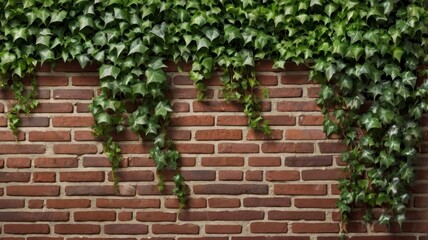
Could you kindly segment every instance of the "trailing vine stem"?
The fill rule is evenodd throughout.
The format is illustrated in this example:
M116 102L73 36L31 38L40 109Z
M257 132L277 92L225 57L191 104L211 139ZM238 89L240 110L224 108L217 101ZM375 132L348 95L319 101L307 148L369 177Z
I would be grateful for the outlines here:
M132 130L152 147L149 153L155 162L158 174L167 169L179 172L173 179L175 186L173 190L183 207L187 194L183 179L178 170L179 155L167 135L168 122L172 109L165 92L168 87L164 60L192 62L192 68L189 74L202 98L205 88L205 79L209 79L214 68L224 72L222 79L224 99L241 103L251 127L270 133L267 123L262 117L262 106L258 90L259 84L254 72L256 61L266 59L274 60L274 68L284 68L286 62L292 61L298 64L314 61L310 78L322 85L317 102L326 117L323 124L327 136L340 133L347 148L342 155L342 161L348 164L349 178L340 181L339 186L341 192L338 203L345 232L352 210L362 207L367 209L364 219L372 222L372 209L384 208L378 222L388 224L392 221L403 222L405 208L410 196L408 188L414 178L412 163L416 156L417 146L421 139L421 127L418 120L428 111L428 86L426 72L417 68L428 63L428 13L425 0L362 0L289 0L203 1L199 0L149 1L115 0L106 1L72 0L18 0L0 2L0 85L13 91L18 102L8 114L9 127L17 133L20 112L29 113L36 105L34 84L26 91L22 79L29 75L34 82L35 65L47 62L77 60L83 68L90 62L100 63L101 94L93 99L90 109L95 118L94 133L104 141L104 151L112 164L113 181L118 185L116 172L121 158L120 143L113 137L126 129ZM163 188L163 178L159 176L159 188Z

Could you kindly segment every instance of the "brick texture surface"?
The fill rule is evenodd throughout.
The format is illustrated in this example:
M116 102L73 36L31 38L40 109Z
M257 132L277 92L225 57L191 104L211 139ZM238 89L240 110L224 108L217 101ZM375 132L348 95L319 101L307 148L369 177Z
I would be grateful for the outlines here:
M272 63L266 60L256 63L257 77L263 88L268 88L270 97L264 100L262 112L272 127L272 136L267 136L247 128L247 119L241 111L243 106L236 103L227 103L222 97L219 74L207 81L207 99L201 102L196 99L197 93L187 72L180 72L175 64L168 64L167 75L171 79L168 92L174 110L169 132L181 154L182 172L189 190L188 208L180 211L177 199L173 195L172 172L165 172L166 185L163 192L158 191L155 165L149 157L150 140L140 141L138 136L128 131L113 137L122 145L124 155L118 175L122 179L117 190L113 186L109 161L102 153L102 144L92 136L91 127L94 120L88 110L91 98L97 94L100 84L95 64L83 69L76 63L46 64L38 68L37 79L39 84L38 97L40 104L29 116L23 116L20 131L16 137L7 128L6 115L14 95L7 91L0 91L0 240L12 239L17 240L101 240L116 239L193 240L197 239L218 240L339 240L339 216L336 202L338 197L337 180L348 176L339 157L345 147L338 138L327 139L322 130L323 117L315 103L320 87L308 81L308 68L287 63L285 70L272 69ZM427 142L423 142L415 165L416 175L406 220L401 227L394 223L388 228L377 224L365 225L358 211L348 227L350 240L428 240L428 171ZM423 116L425 138L428 142L428 116Z

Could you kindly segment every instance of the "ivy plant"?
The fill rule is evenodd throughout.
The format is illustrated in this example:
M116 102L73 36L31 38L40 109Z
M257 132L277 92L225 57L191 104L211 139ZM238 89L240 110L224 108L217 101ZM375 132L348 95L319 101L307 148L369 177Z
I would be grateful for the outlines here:
M304 63L311 66L310 78L322 85L317 102L325 115L324 130L327 135L340 134L348 148L341 159L348 164L350 177L339 182L341 193L338 205L345 227L352 209L356 206L366 208L365 221L372 221L372 208L384 208L378 222L386 224L395 219L400 225L403 221L405 209L410 197L408 188L414 177L412 165L421 136L420 118L428 109L428 83L424 80L427 74L423 67L428 61L428 13L423 0L227 0L212 1L204 0L141 1L133 0L9 0L0 2L0 75L0 86L14 91L17 102L8 114L10 128L16 133L21 113L28 113L36 106L34 72L38 63L77 60L83 68L90 62L98 63L102 90L93 100L90 109L96 120L93 129L95 135L104 138L104 151L112 165L114 180L118 183L116 174L121 156L121 148L112 136L128 128L153 143L149 154L155 162L158 173L166 169L176 170L173 191L184 206L187 193L183 178L178 171L179 154L166 133L172 108L165 92L167 85L164 68L166 60L192 63L190 74L202 100L206 88L204 82L214 70L222 72L223 93L226 100L242 103L250 127L269 134L270 130L261 113L261 99L256 90L259 86L255 73L255 64L258 60L271 59L275 68L283 68L286 62ZM32 86L26 91L22 78L32 79ZM162 176L158 186L163 189Z

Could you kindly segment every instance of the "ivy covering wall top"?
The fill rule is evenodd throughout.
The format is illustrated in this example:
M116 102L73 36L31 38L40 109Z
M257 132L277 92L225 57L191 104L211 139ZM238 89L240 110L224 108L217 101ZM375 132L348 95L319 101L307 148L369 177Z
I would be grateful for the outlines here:
M101 94L93 99L90 110L97 120L93 127L95 135L105 139L104 151L110 160L114 171L118 168L121 150L118 144L114 142L112 134L128 128L154 141L150 154L156 163L159 174L164 169L178 170L179 154L166 134L171 108L165 93L166 79L163 69L165 60L193 62L190 74L203 99L204 79L209 78L214 65L222 71L223 92L227 100L243 103L249 126L269 134L270 130L260 113L260 100L254 91L258 86L254 71L255 61L265 59L275 60L274 67L282 68L288 60L301 64L309 63L312 67L310 78L322 85L318 102L325 116L324 129L327 134L340 133L350 149L342 155L342 160L349 163L350 178L340 181L341 196L338 205L345 223L352 208L358 206L366 208L365 220L372 221L371 209L379 206L385 209L378 221L388 224L394 215L400 224L404 219L404 210L409 198L408 187L413 178L412 160L416 157L417 144L421 138L421 129L418 121L428 109L428 83L422 80L426 73L421 66L428 62L428 13L423 0L365 0L360 1L350 0L172 0L168 1L154 0L141 1L133 0L5 0L0 3L0 86L15 92L17 102L8 114L9 126L16 133L21 113L29 113L38 103L33 99L36 87L34 82L27 92L21 79L26 78L34 79L35 65L47 62L77 60L83 67L92 62L100 63ZM187 191L183 179L177 170L174 192L184 205ZM128 103L138 106L133 112L126 111ZM161 176L158 187L163 188Z

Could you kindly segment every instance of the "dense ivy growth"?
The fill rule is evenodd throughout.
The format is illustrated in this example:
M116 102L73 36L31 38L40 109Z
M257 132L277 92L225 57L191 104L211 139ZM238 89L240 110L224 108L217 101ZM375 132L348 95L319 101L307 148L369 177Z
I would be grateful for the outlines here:
M365 220L372 221L371 209L382 206L385 210L379 219L380 223L389 223L394 217L401 224L409 198L408 187L413 179L412 161L416 156L416 147L421 138L420 118L428 109L428 84L423 79L422 66L428 62L428 14L422 0L242 0L173 0L169 1L153 0L142 1L132 0L3 0L0 4L0 85L15 92L17 102L8 114L9 125L14 132L19 125L19 113L29 113L37 104L33 99L35 91L34 72L36 65L46 62L77 60L83 67L92 61L100 64L101 93L93 99L90 109L96 120L93 130L96 136L104 137L104 151L112 163L113 172L117 171L121 155L120 147L112 136L128 127L153 143L150 153L160 173L164 169L177 170L179 155L166 135L171 107L165 93L167 85L163 69L165 60L192 62L191 76L202 97L205 89L204 80L209 78L214 65L224 72L222 79L225 99L242 103L250 126L269 134L269 127L260 114L260 100L254 92L259 84L255 77L255 61L263 59L275 60L274 67L282 68L287 61L310 64L312 68L310 77L322 85L318 103L325 115L324 130L329 135L335 133L341 134L349 150L343 154L342 160L349 164L350 178L340 181L341 196L338 205L345 224L353 206L363 206L366 210ZM182 176L176 171L174 192L184 205L186 192ZM33 79L33 84L26 92L22 81L23 77ZM127 109L128 104L135 105L137 109Z

